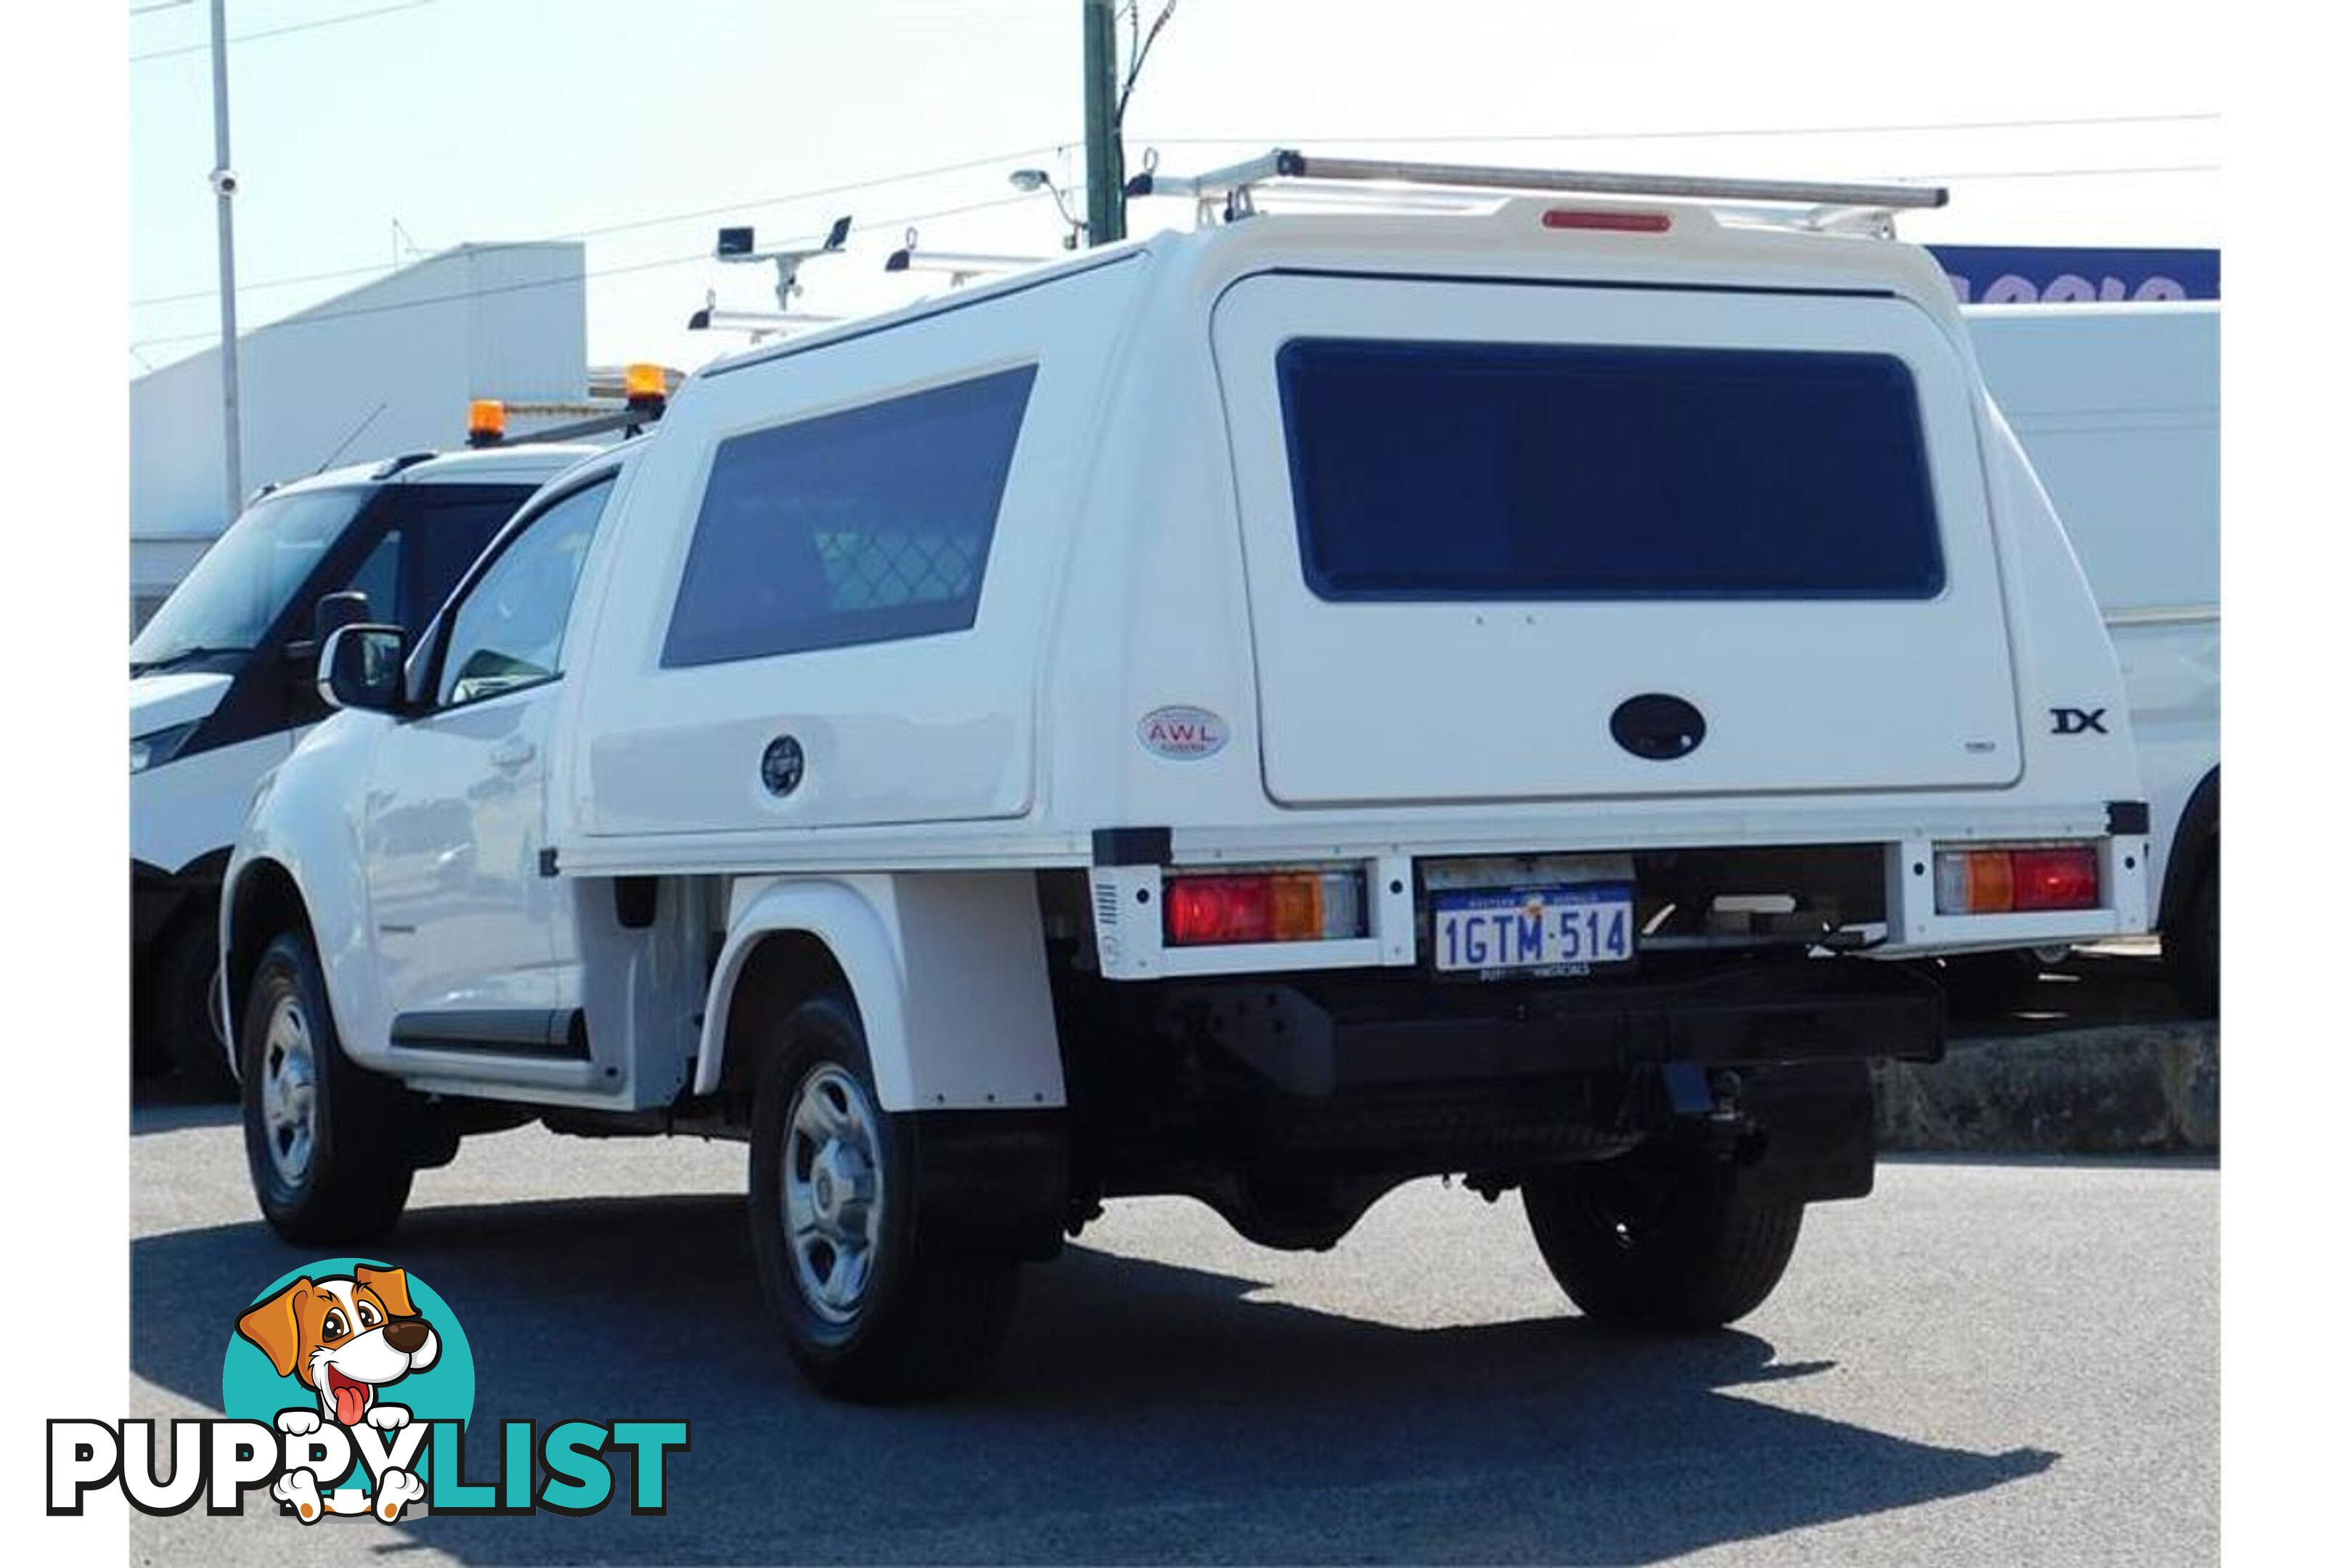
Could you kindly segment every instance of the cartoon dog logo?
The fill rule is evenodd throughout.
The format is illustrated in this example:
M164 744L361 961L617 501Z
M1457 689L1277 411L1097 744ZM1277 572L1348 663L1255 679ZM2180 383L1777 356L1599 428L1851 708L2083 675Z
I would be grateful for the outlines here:
M380 1390L434 1364L440 1353L440 1337L412 1304L405 1270L361 1263L352 1275L299 1279L247 1310L237 1321L238 1333L267 1354L280 1378L290 1374L316 1393L317 1404L279 1410L274 1422L282 1432L298 1436L317 1432L325 1421L351 1429L364 1425L390 1434L410 1423L410 1408L381 1398ZM422 1477L396 1468L379 1475L373 1498L353 1487L321 1495L316 1470L289 1468L272 1489L307 1524L327 1513L348 1514L373 1511L388 1523L425 1490Z

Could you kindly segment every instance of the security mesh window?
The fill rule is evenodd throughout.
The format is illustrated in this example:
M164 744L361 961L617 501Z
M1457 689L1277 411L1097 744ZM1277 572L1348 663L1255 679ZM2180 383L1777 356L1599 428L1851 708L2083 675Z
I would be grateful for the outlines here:
M737 437L719 447L664 648L665 667L691 666L968 629L973 623L992 532L1035 368L1025 366L888 401Z
M1303 561L1309 587L1323 599L1915 599L1939 594L1945 574L1915 385L1906 364L1885 354L1578 345L1532 345L1299 339L1285 344L1277 358Z

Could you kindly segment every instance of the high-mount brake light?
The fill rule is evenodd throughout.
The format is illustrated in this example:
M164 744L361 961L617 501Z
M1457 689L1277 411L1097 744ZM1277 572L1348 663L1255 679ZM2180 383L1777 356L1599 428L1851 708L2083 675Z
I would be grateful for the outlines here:
M2089 910L2099 907L2100 879L2096 847L2089 843L2003 847L1938 850L1936 858L1936 900L1939 915Z
M1163 892L1165 942L1173 946L1343 940L1365 935L1363 880L1360 870L1302 869L1169 876Z
M471 446L496 445L504 438L506 424L506 410L501 399L473 399L469 404L468 423L468 441Z
M1545 228L1656 234L1670 231L1673 217L1666 212L1577 208L1553 208L1544 211L1541 221Z

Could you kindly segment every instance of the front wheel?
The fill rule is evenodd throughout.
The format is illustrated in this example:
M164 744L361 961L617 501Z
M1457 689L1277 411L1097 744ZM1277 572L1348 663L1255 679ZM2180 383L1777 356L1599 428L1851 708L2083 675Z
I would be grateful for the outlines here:
M212 993L219 960L215 921L203 910L182 921L153 962L149 1028L187 1092L201 1099L226 1101L237 1099L237 1089L220 1029Z
M879 1110L857 1013L845 999L826 994L802 1003L783 1021L776 1048L762 1065L754 1093L749 1208L754 1254L764 1294L784 1329L790 1353L811 1384L828 1396L858 1401L891 1401L944 1394L984 1371L1009 1323L1017 1282L1017 1261L957 1247L955 1237L940 1234L924 1195L920 1119Z
M1753 1310L1769 1295L1786 1270L1801 1227L1803 1204L1761 1197L1747 1188L1732 1168L1693 1161L1668 1163L1634 1155L1597 1164L1555 1168L1526 1181L1522 1201L1538 1247L1558 1282L1585 1316L1612 1326L1670 1331L1703 1331L1728 1324Z
M242 1115L249 1175L265 1219L281 1237L298 1243L370 1242L390 1230L404 1207L415 1166L406 1107L398 1086L350 1062L342 1054L315 955L306 937L291 931L277 938L261 955L241 1020Z

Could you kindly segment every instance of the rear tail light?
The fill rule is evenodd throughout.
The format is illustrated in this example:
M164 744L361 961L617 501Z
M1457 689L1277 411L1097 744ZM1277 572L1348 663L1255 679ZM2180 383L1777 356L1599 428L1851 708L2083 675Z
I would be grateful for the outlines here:
M2100 907L2100 881L2096 845L2069 845L1937 851L1936 858L1936 906L1939 915L2086 910Z
M1170 876L1164 884L1165 939L1169 945L1213 945L1350 939L1365 935L1363 882L1360 871L1276 870L1257 872Z

